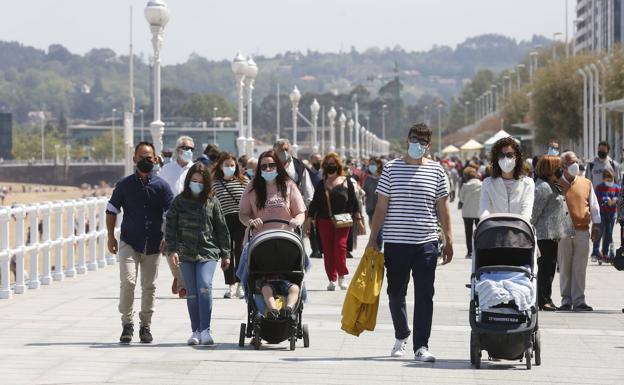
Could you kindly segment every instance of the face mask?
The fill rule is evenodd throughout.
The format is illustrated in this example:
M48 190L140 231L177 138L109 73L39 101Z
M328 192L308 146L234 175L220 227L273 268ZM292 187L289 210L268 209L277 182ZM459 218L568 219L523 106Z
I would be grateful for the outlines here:
M336 173L338 168L336 165L330 165L325 168L325 172L328 176L329 175Z
M193 182L191 181L189 185L189 187L193 195L198 195L203 191L204 187L203 183Z
M568 173L574 177L575 177L578 175L579 171L579 167L578 163L574 163L567 167L567 169Z
M419 143L409 143L408 152L408 154L411 158L416 159L421 159L424 155L426 151L426 147Z
M164 157L163 159L163 163L165 164L170 163L171 159L171 157Z
M182 160L186 162L190 162L191 161L193 156L193 152L190 150L184 150L181 154L180 156Z
M281 151L279 152L278 153L278 157L282 163L287 163L290 159L290 155L286 152Z
M547 154L547 155L552 156L558 156L559 154L559 150L553 147L548 147Z
M317 170L317 171L320 170L321 164L319 161L318 163L314 163L312 164L313 168Z
M513 171L516 165L516 160L512 158L506 158L506 157L502 159L499 159L498 163L502 171L506 173Z
M375 165L369 165L368 167L369 171L371 174L375 174L377 171L377 166Z
M136 166L139 171L143 173L148 173L152 171L154 167L154 164L146 158L143 158L138 162Z
M261 171L261 173L262 177L268 182L272 182L275 179L277 175L277 171L275 170L271 171Z
M160 171L161 167L159 163L155 163L157 164L154 164L152 171L154 173L156 173Z
M615 182L610 181L609 182L605 182L605 185L608 187L613 187L614 183Z
M253 178L254 176L254 170L250 169L248 169L247 168L246 173L249 178Z
M231 177L234 175L236 168L234 167L223 167L223 172L226 177Z
M217 160L218 159L218 155L214 154L210 154L208 157L211 162L213 162Z
M598 151L598 157L601 159L605 159L607 156L607 152L605 151Z

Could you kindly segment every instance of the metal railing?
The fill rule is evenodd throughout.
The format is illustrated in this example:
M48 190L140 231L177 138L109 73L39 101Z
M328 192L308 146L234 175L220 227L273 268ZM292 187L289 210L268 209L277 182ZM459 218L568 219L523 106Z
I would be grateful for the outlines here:
M59 281L102 268L115 263L116 257L107 251L106 209L108 197L93 198L49 202L26 205L0 206L0 299L9 299L14 294L23 294L29 289L39 289L43 285L51 285L53 281ZM24 236L28 230L29 238L26 243ZM13 227L15 234L13 240L11 231ZM12 272L16 276L12 283ZM120 232L116 225L116 235Z

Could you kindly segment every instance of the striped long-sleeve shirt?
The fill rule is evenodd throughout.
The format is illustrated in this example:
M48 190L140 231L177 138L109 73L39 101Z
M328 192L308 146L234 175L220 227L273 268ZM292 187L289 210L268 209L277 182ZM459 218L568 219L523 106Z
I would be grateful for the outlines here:
M603 182L595 187L595 192L600 208L600 213L606 213L613 214L617 213L617 201L621 190L620 185L614 183L612 186L608 186ZM608 205L609 199L613 200L611 206Z
M244 178L244 183L235 178L228 180L223 179L214 181L212 187L214 192L220 203L224 215L240 212L239 206L242 195L248 183L248 179Z

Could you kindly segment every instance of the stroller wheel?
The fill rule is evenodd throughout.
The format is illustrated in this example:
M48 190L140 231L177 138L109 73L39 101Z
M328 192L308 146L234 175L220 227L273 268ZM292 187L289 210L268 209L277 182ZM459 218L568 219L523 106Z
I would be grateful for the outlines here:
M297 337L296 339L296 335L292 335L290 338L290 349L291 351L295 350L296 343Z
M259 350L261 343L261 339L259 334L255 334L253 338L252 343L254 347L255 350Z
M525 352L525 361L527 369L528 370L530 370L532 366L532 351L531 349L527 349Z
M535 333L534 340L534 351L535 365L540 367L541 363L541 334L539 330Z
M302 328L303 328L303 335L304 347L307 348L310 346L309 341L309 329L307 324L304 324Z
M239 347L244 347L246 331L246 325L245 323L241 323L240 329L239 342Z
M473 364L474 365L476 369L480 369L481 363L481 349L479 345L479 341L478 336L475 332L471 332L470 348L470 352L471 364Z

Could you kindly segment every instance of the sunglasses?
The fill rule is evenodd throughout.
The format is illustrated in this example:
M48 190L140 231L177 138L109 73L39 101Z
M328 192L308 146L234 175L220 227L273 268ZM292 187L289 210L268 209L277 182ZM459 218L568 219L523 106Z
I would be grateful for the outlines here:
M515 152L508 152L504 153L499 153L498 156L499 159L502 159L506 157L506 158L511 159L515 158Z
M194 147L188 146L180 146L179 149L181 149L185 151L189 150L193 151L194 149Z
M277 165L276 163L265 163L267 164L262 164L260 167L262 171L266 171L270 169L275 169Z
M425 139L416 137L410 137L409 139L410 143L418 143L424 146L428 145L429 143L429 141Z

